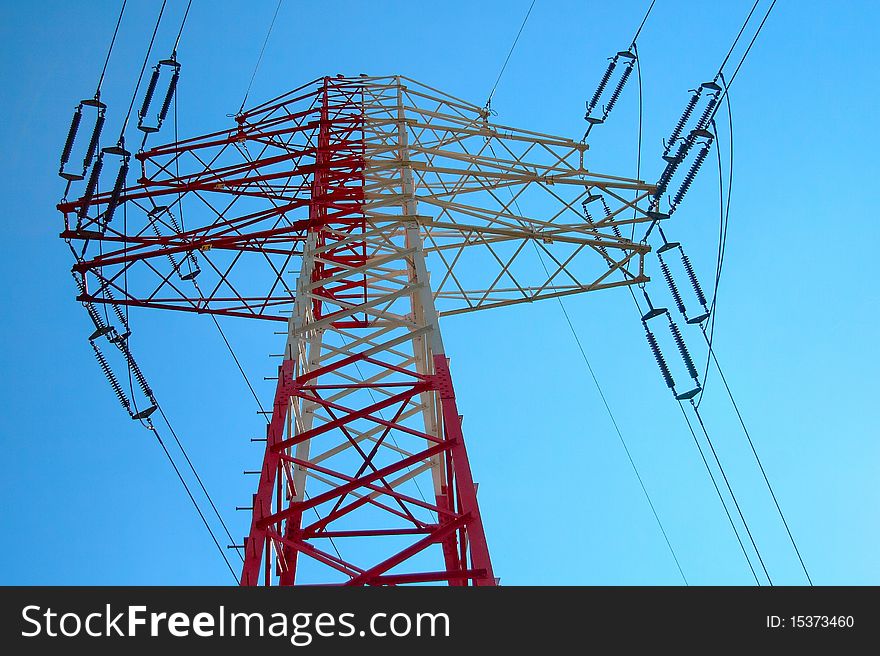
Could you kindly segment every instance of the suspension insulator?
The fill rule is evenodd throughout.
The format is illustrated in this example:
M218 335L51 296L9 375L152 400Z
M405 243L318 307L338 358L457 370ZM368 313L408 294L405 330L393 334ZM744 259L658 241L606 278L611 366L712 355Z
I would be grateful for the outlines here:
M674 197L672 203L673 206L678 206L691 186L700 168L703 164L710 150L710 146L707 142L700 151L694 161L690 169L686 175L678 191Z
M607 118L619 98L626 83L633 69L633 61L624 69L624 71L604 110L603 120Z
M98 156L87 183L86 189L83 196L82 203L78 211L78 216L80 220L85 218L90 208L91 204L103 166L103 153L100 153Z
M104 229L111 222L114 214L119 204L120 196L126 180L129 168L128 158L126 156L121 165L106 209L104 214L103 223Z
M139 129L142 125L142 122L148 112L160 75L160 66L158 65L154 67L154 68L146 90L141 108L138 114L139 118Z
M686 124L693 112L700 98L702 91L702 87L694 92L692 96L670 136L663 155L666 156L680 136Z
M672 276L668 266L663 259L662 255L658 252L658 258L661 270L669 288L672 296L680 313L687 319L686 308L676 284Z
M187 253L185 258L189 263L190 271L185 274L180 274L180 269L178 269L181 279L187 281L195 279L201 272L199 265L194 253L191 251ZM168 208L167 213L172 227L176 234L182 234L182 228L178 223L174 214ZM587 214L588 221L590 218L588 212ZM586 205L583 206L586 213Z
M147 398L154 402L153 393L146 379L129 350L126 342L120 341L115 343L125 357L133 375L144 394Z
M170 108L172 100L174 96L180 75L180 70L178 66L173 74L161 108L158 117L158 127L160 127L164 121Z
M608 67L588 105L585 117L583 118L588 119L597 105L616 67L618 56L614 56L609 63Z
M654 201L659 202L663 195L666 191L674 175L681 163L689 148L686 139L679 148L675 157L668 162L657 185L657 188L653 196Z
M103 354L95 343L90 340L91 345L98 363L123 408L131 415L132 413L130 403L116 377L110 368Z
M643 321L647 339L648 342L665 382L670 390L675 391L675 384L672 376L664 357L661 352L655 336L649 329L646 323Z
M112 327L108 326L101 315L97 310L93 302L84 300L81 301L93 323L95 327L95 331L90 335L89 339L92 340L107 334L112 331ZM75 283L79 292L79 296L83 298L86 294L86 288L81 278L72 272Z
M706 299L693 267L687 255L686 255L682 249L681 254L682 263L690 280L696 296L701 305L706 309Z
M82 104L79 104L74 112L69 130L62 152L60 160L60 167L59 172L62 172L69 159L72 149L80 124L82 117Z
M673 321L671 316L669 316L669 325L671 333L680 353L682 359L689 374L694 380L698 380L698 373L688 350L683 339L677 324Z
M589 223L594 223L594 220L592 215L587 206L586 202L585 201L582 205L583 211L584 216Z
M103 288L103 295L109 300L115 314L123 328L124 332L119 337L123 339L127 338L131 333L131 331L127 320L119 305L116 301L115 296L110 286L108 285Z
M603 207L603 209L606 219L610 219L612 215L612 211L602 195L601 200ZM616 223L611 226L612 231L617 238L622 240L623 238L622 234L618 225Z
M97 151L103 126L105 122L105 114L103 109L101 109L98 114L94 128L83 159L83 167L84 171L90 167L96 151Z
M175 227L177 233L181 232L176 227L176 221L168 208L164 206L156 207L147 214L148 219L157 238L163 238L158 223L158 216L163 213L167 213L172 223ZM174 271L178 273L179 276L182 276L174 255L168 252L167 257Z
M713 111L718 101L718 94L716 93L710 97L706 107L696 127L697 130L704 130L708 127L712 117Z

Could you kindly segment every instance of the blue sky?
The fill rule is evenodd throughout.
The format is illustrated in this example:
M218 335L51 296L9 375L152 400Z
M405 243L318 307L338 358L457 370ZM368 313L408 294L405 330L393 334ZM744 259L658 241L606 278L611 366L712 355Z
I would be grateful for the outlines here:
M878 225L871 208L876 177L878 57L872 45L880 11L874 2L779 1L732 89L736 163L728 249L717 318L716 349L814 581L820 584L880 584L876 419L878 294L871 275ZM0 357L0 433L4 456L0 518L5 584L228 584L228 574L154 441L121 412L89 352L87 317L73 298L68 256L60 239L58 156L75 102L92 93L118 10L118 2L4 2L0 3L0 71L4 108L0 123L3 239L0 275L5 282ZM677 584L681 581L555 301L446 319L443 326L495 569L505 584ZM257 102L325 74L403 74L475 102L484 102L529 2L301 2L285 0L250 97ZM571 298L565 302L691 584L748 584L751 578L678 409L663 385L626 292L618 289ZM134 350L237 537L246 531L247 517L232 508L247 504L254 483L240 473L259 466L260 450L247 440L261 432L254 404L207 317L134 314ZM501 123L579 138L584 105L611 55L628 44L647 2L538 1L492 102ZM752 3L660 0L639 41L644 91L643 175L651 182L659 173L660 140L669 132L694 86L713 75ZM178 53L184 67L179 96L181 137L227 128L246 87L276 2L196 2ZM804 580L717 377L710 379L703 407L706 421L775 583L801 584ZM718 218L717 175L710 160L667 230L684 243L707 288L714 268ZM131 0L103 90L113 124L127 108L159 2ZM610 121L591 135L590 167L610 174L635 175L637 92L631 83ZM264 398L269 398L278 337L231 320L223 325ZM172 0L154 57L168 52L185 2Z

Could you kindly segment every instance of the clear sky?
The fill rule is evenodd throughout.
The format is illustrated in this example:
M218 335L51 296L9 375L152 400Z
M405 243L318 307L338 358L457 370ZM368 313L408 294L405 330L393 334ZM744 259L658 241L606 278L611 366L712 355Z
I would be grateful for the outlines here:
M880 9L875 2L780 0L731 90L736 162L727 259L720 289L716 349L814 582L821 584L880 584L877 475L880 452L876 422L878 293L872 275L879 225L871 204L876 199L878 54L874 44ZM3 450L1 519L4 584L211 584L231 579L153 438L123 415L87 347L88 319L75 300L56 204L62 191L56 163L75 103L92 94L120 3L116 2L2 2L0 6L0 118L4 307L0 324L0 438ZM675 584L682 583L556 301L446 319L443 325L495 571L506 584ZM324 1L285 0L250 96L258 102L325 74L403 74L477 103L484 102L530 2ZM659 377L628 294L620 289L571 298L565 303L691 584L749 584L750 575L680 414ZM232 508L248 505L254 482L240 471L259 467L261 449L247 440L262 433L253 403L208 317L134 312L133 348L237 538L246 532L248 517ZM612 53L628 46L647 1L538 0L492 103L502 123L579 138L584 107ZM650 182L659 175L661 146L694 86L713 76L752 2L659 0L639 40L644 94L643 175ZM181 137L229 127L249 79L276 2L195 1L178 53L183 66L179 100ZM710 376L703 414L775 584L805 582L717 376ZM710 159L667 231L685 244L705 285L711 285L718 226L717 171ZM130 98L159 2L131 0L104 85L112 133ZM591 135L590 169L635 176L638 93L632 82L609 123ZM263 397L268 398L280 338L232 319L223 324ZM168 54L185 1L171 0L154 59Z

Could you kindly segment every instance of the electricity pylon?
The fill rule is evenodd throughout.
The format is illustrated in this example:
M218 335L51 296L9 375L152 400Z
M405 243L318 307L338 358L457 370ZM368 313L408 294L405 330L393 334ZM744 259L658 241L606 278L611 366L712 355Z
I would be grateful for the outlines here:
M142 171L137 184L61 203L67 227L63 235L79 255L75 268L85 304L148 307L285 322L287 333L244 554L241 584L343 583L368 585L443 582L453 585L496 584L440 324L440 317L643 282L646 245L624 238L621 227L663 218L641 209L655 189L638 180L594 173L585 168L586 143L495 124L488 110L401 76L324 77L238 115L236 128L136 153ZM482 436L502 452L500 436Z

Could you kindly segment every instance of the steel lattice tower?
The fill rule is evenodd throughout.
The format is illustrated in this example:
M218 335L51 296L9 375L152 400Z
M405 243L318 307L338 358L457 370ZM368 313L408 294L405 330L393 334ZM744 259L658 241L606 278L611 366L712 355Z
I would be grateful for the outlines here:
M142 170L136 185L60 203L67 227L63 235L80 255L74 269L85 303L158 308L275 321L288 327L244 556L241 584L295 584L307 558L311 582L379 585L430 582L483 585L496 584L438 317L647 281L643 268L647 245L624 238L620 227L659 218L639 208L655 189L639 180L596 174L584 167L586 143L493 124L488 110L402 77L325 77L238 115L233 129L146 150L134 155Z

